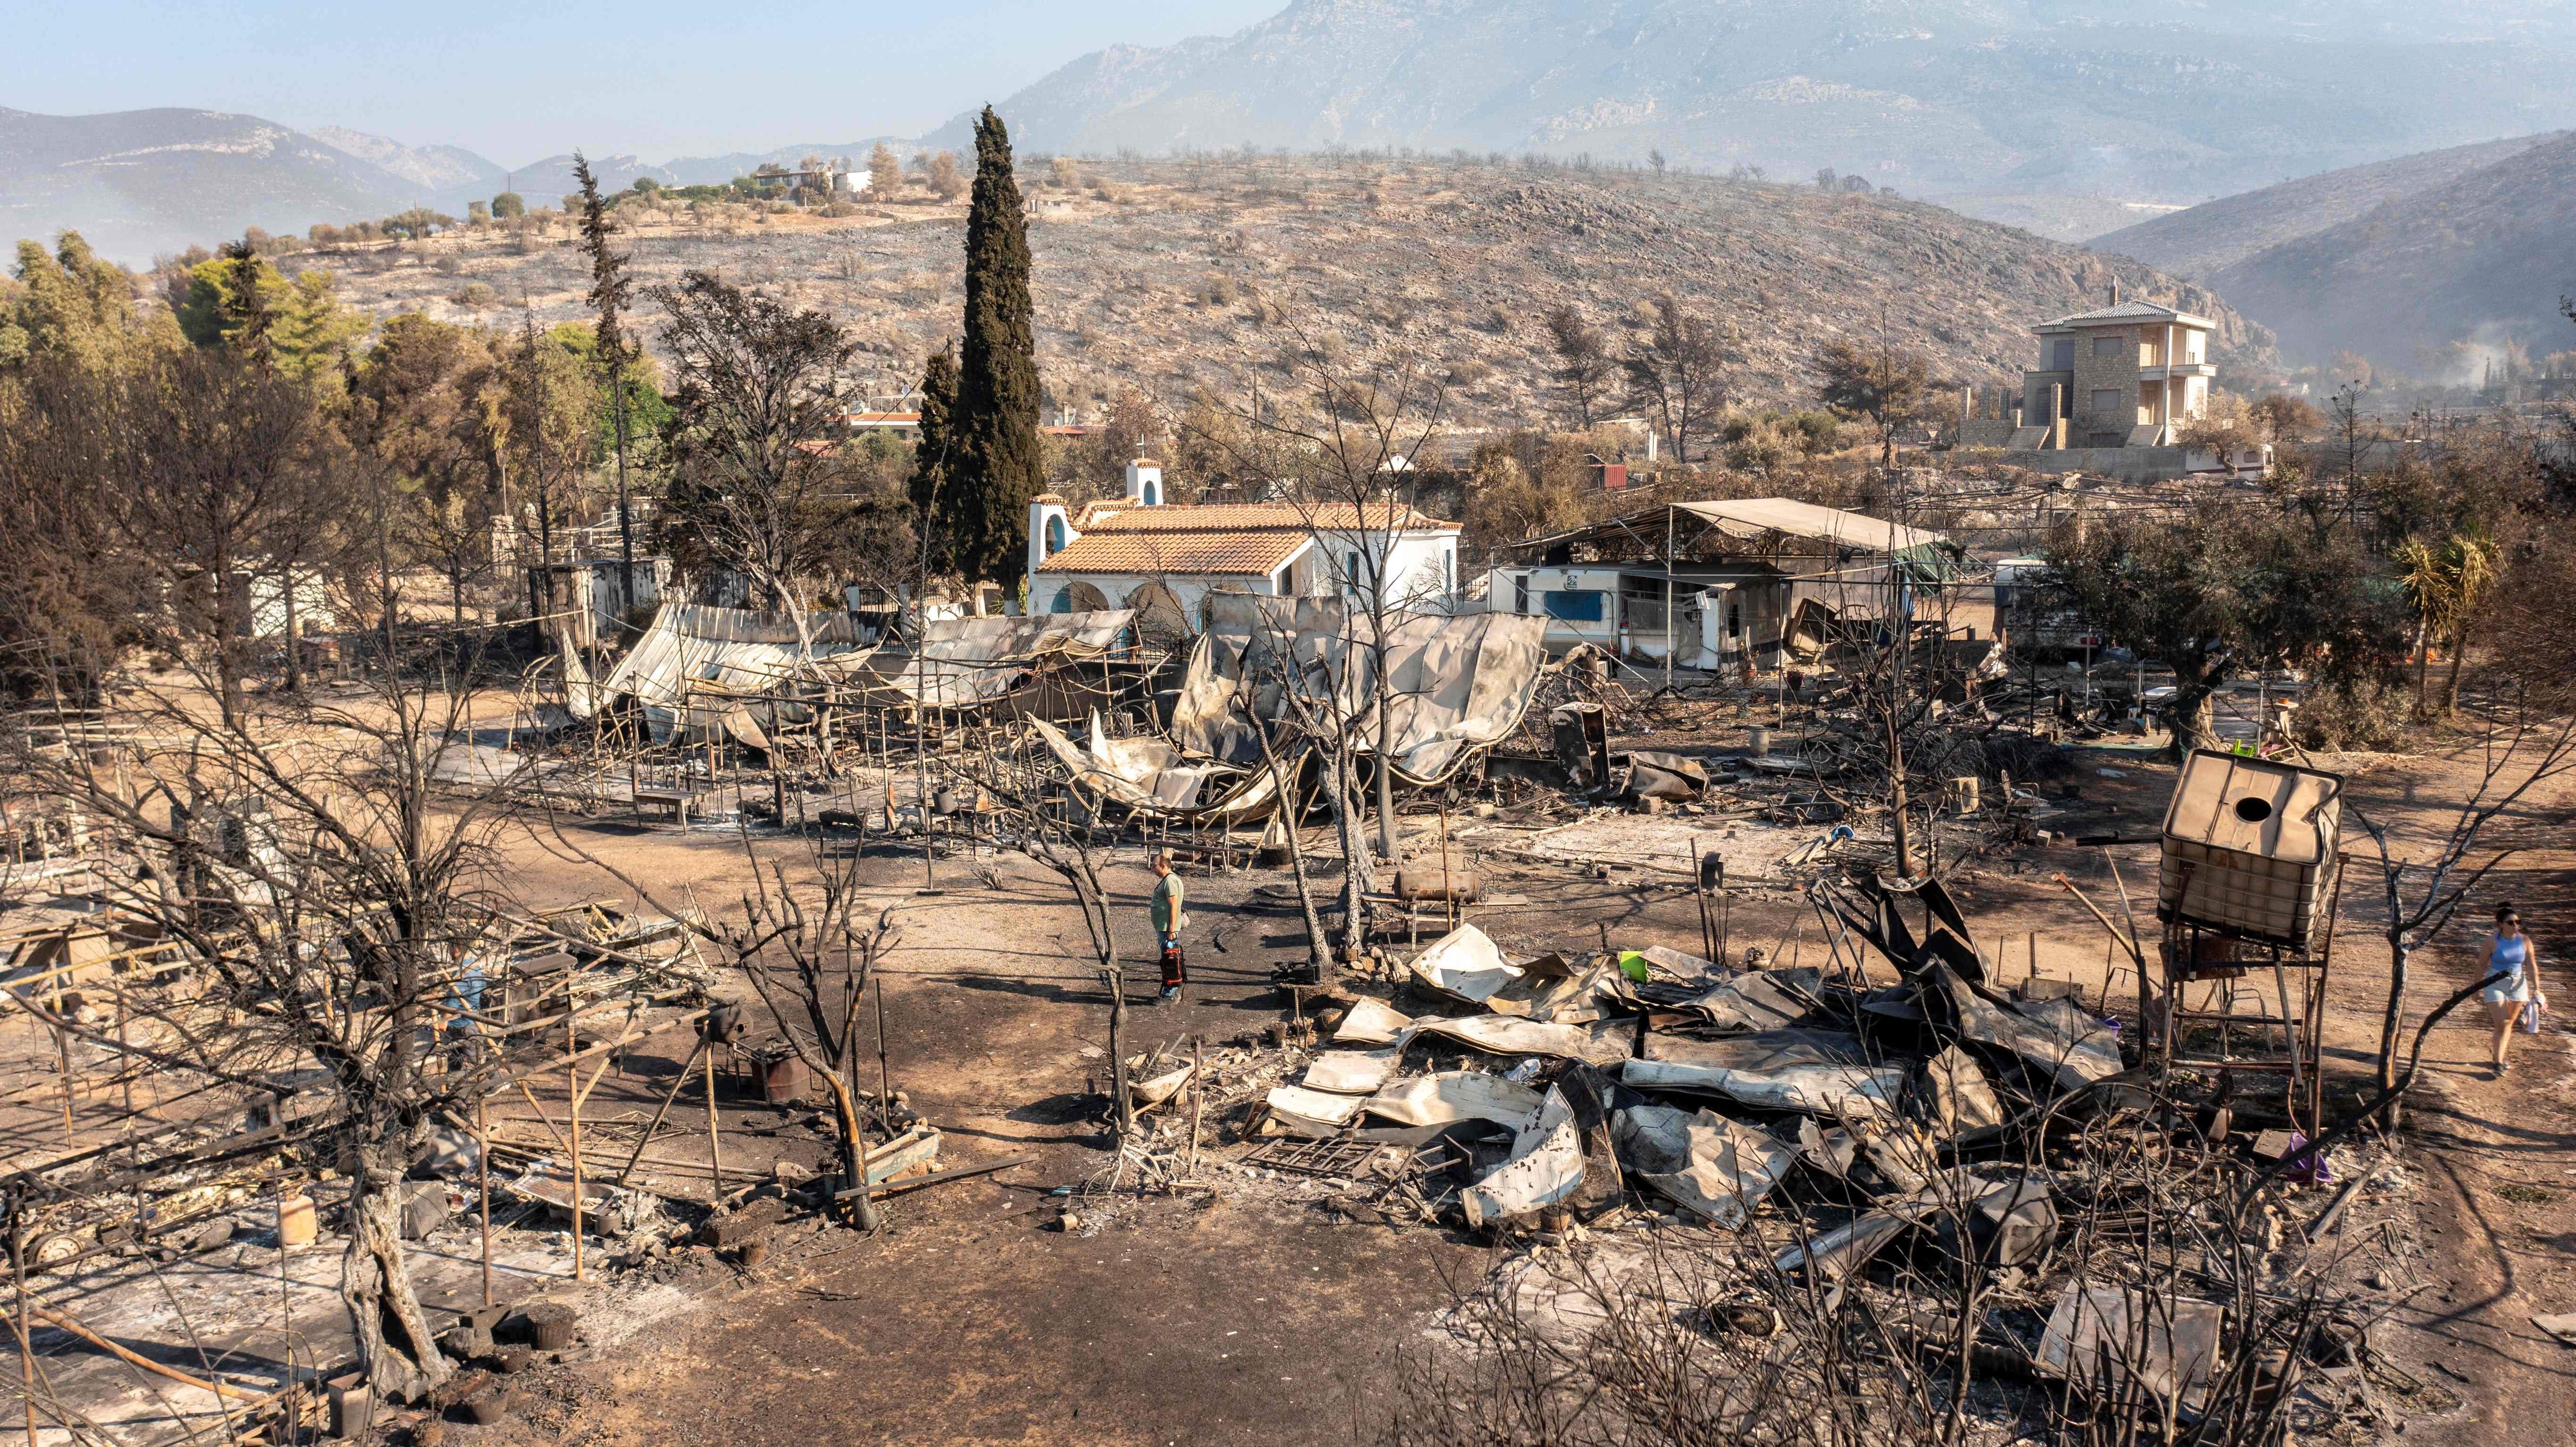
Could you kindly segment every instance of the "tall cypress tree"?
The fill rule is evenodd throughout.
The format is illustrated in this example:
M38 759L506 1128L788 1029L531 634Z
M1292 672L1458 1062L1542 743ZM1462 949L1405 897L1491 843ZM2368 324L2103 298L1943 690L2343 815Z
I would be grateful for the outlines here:
M948 526L951 562L965 578L1008 584L1016 575L1025 556L1027 507L1043 485L1037 426L1040 392L1034 357L1031 263L1024 217L1005 126L989 105L976 123L977 164L967 225L963 340L956 387Z
M956 440L954 414L959 374L954 356L945 347L930 356L920 383L919 422L916 436L915 467L909 490L919 534L928 550L929 569L942 574L953 570L955 491L953 480L957 474Z
M636 605L632 508L628 476L629 413L628 404L629 370L636 354L621 324L634 282L624 274L629 258L610 249L608 240L614 228L586 156L576 148L573 166L582 201L580 229L592 267L593 285L587 297L596 314L596 354L611 401L618 501L621 607L631 611Z

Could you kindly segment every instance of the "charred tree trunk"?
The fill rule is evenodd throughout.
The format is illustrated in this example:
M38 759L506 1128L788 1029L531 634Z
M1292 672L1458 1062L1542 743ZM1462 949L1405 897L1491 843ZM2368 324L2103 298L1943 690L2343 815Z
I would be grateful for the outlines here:
M2399 1040L2406 1020L2405 999L2408 983L2411 952L2400 933L2392 928L2386 936L2391 956L2391 972L2378 1053L2378 1072L2381 1090L2393 1090L2399 1073ZM2385 1110L2383 1122L2392 1130L2402 1127L2402 1100L2392 1098Z
M2431 630L2428 618L2419 616L2414 643L2416 681L2414 716L2419 722L2429 716L2429 689L2428 682Z
M453 1370L435 1346L433 1333L406 1271L395 1189L403 1174L400 1152L382 1144L360 1148L359 1170L353 1172L350 1193L350 1238L343 1262L342 1298L352 1320L360 1361L375 1389L387 1398L416 1403L449 1377Z
M1300 792L1276 755L1267 726L1256 722L1256 733L1273 786L1274 799L1288 847L1293 879L1305 925L1310 965L1319 980L1331 978L1331 950L1317 909L1302 847Z
M2168 715L2172 734L2171 751L2178 762L2195 749L2218 749L2221 745L2215 731L2213 711L2214 687L2220 661L2204 657L2195 659L2189 672L2182 665L2176 664L2176 692ZM2143 696L2139 701L2141 717L2145 714Z
M244 648L241 633L247 631L248 613L228 557L219 557L212 580L214 637L212 650L221 705L227 717L237 717L244 706Z
M1136 1123L1125 1049L1127 1005L1123 972L1114 961L1102 971L1103 983L1110 995L1109 1052L1112 1071L1113 1128L1121 1138L1134 1134Z
M302 686L299 619L294 570L290 566L282 574L282 598L286 656L284 682L285 691L292 693L299 691Z
M1334 815L1345 865L1343 887L1344 909L1342 952L1345 960L1357 960L1365 944L1363 893L1365 877L1370 869L1370 853L1363 835L1363 829L1353 807L1347 742L1338 742L1324 772L1328 776L1327 801Z

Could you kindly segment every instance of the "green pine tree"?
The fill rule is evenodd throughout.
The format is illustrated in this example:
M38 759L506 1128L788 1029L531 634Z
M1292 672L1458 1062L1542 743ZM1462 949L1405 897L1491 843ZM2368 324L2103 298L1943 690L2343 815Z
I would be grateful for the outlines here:
M1043 484L1037 425L1040 391L1034 356L1031 262L1019 189L1014 178L1008 138L1002 122L988 105L976 125L977 162L967 223L964 328L952 424L955 439L946 517L950 561L964 578L1007 583L1017 576L1025 556L1027 507Z
M945 347L930 356L920 383L919 424L916 435L915 468L909 489L918 527L930 550L930 570L941 574L953 570L954 564L949 545L954 535L951 519L955 506L952 481L956 474L954 413L958 386L957 359Z

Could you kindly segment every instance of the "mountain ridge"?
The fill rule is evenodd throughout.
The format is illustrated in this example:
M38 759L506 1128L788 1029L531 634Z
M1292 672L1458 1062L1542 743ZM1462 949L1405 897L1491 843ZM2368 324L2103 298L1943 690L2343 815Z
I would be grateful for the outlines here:
M2363 214L2259 252L2215 272L2207 282L2278 333L2285 354L2320 363L2348 350L2385 367L2426 376L2458 371L2453 342L2492 348L2510 337L2545 353L2576 344L2576 333L2559 313L2560 297L2576 287L2566 259L2566 238L2576 234L2576 132L2562 134L2437 186L2388 200Z
M2576 119L2568 29L2535 4L2544 40L2388 39L2390 22L2348 36L2297 32L2317 11L2300 0L2248 0L2226 26L2125 23L2126 7L2005 0L1633 0L1605 9L1538 0L1292 0L1282 11L1230 35L1094 50L996 104L1025 150L1089 153L1257 147L1588 151L1608 159L1643 160L1651 148L1701 170L1757 163L1784 177L1831 165L1913 193L2046 189L2184 202L2312 172ZM924 145L963 147L971 110L924 137ZM2406 87L2351 87L2352 74L2407 74Z
M311 220L381 216L415 204L420 188L389 170L288 127L250 115L182 108L157 108L68 118L0 108L0 234L48 239L60 230L78 230L100 254L129 262L242 233L249 226L283 227Z
M2204 277L2271 247L2351 220L2386 202L2438 186L2550 141L2549 132L2451 147L2308 176L2219 199L2090 238L2087 248L2129 255L2177 275Z

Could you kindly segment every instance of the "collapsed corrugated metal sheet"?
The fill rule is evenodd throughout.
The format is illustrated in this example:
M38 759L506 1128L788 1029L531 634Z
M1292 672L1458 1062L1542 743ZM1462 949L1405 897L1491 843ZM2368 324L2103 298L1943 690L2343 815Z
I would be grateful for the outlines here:
M1183 751L1249 769L1262 763L1251 711L1275 721L1285 712L1283 648L1294 661L1294 675L1326 716L1341 718L1365 751L1374 752L1377 730L1371 620L1335 599L1211 595L1208 630L1194 646L1173 716L1171 736ZM1511 734L1536 696L1544 663L1544 618L1487 613L1466 615L1409 614L1389 632L1387 666L1394 697L1392 763L1398 777L1418 787L1439 784L1475 752Z
M873 640L873 631L847 612L814 612L803 615L801 641L798 620L790 614L665 602L647 630L599 689L604 698L632 697L641 705L654 741L702 737L720 727L723 718L748 699L771 693L796 675L800 655L816 662L859 650ZM777 705L794 717L793 706Z
M1265 769L1248 771L1204 760L1190 760L1166 741L1148 737L1109 740L1096 713L1091 716L1088 746L1078 745L1048 721L1033 717L1028 721L1068 770L1075 787L1142 812L1179 814L1217 820L1260 818L1272 811L1276 792L1271 773ZM1283 766L1283 777L1294 778L1295 768Z
M1047 662L1095 658L1119 648L1136 615L1132 609L1006 617L969 617L933 620L924 627L924 643L917 653L902 639L837 659L826 668L840 684L858 689L855 702L879 704L920 703L943 708L971 707L1000 700L1033 671Z

